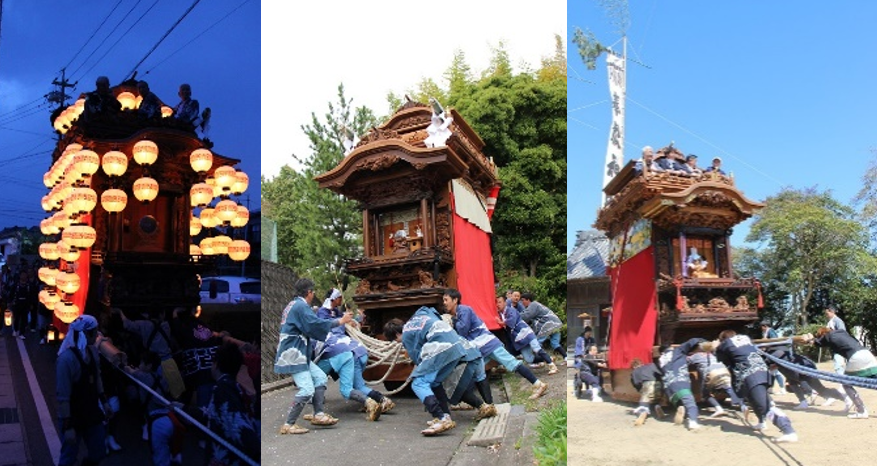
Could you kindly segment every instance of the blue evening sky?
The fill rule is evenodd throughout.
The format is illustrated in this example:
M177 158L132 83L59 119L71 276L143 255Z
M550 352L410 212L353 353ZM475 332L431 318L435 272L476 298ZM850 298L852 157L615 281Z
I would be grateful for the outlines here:
M0 39L0 184L3 188L3 199L0 203L0 229L11 226L36 226L48 215L40 208L40 199L49 191L42 185L42 176L51 165L51 152L55 145L55 134L49 120L52 108L42 96L53 90L52 81L60 78L60 70L66 66L68 80L79 84L69 93L74 99L82 93L94 90L96 77L108 75L112 86L120 83L194 2L115 0L79 2L7 0L2 3L2 35ZM139 67L138 79L145 79L159 98L172 107L179 102L178 84L189 82L202 109L211 107L213 114L209 137L215 143L214 152L242 160L238 167L250 175L250 185L242 200L245 204L248 193L251 211L259 209L260 99L260 2L251 0L214 0L199 2L186 17Z
M723 168L734 173L737 187L750 199L763 201L784 187L830 189L839 201L850 203L862 185L862 176L875 156L871 152L877 145L877 97L874 93L877 59L872 50L877 2L715 2L650 0L629 2L628 57L646 64L649 68L628 62L625 162L639 157L643 146L663 147L671 142L686 154L697 154L702 168L716 155L723 158ZM587 71L574 44L569 44L568 129L568 198L580 200L568 205L568 251L574 246L576 230L591 229L601 202L602 176L611 117L605 57L599 58L597 70ZM568 36L571 40L575 26L593 32L599 41L620 51L620 35L596 0L568 2ZM742 245L752 220L735 227L732 244Z

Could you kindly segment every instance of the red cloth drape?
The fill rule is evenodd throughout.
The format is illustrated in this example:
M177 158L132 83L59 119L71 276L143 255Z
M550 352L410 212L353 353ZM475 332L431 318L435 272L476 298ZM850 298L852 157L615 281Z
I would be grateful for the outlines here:
M610 335L608 364L610 369L628 369L633 358L638 358L645 363L651 362L657 322L656 299L656 289L653 246L650 246L636 255L610 270L610 276L613 293L612 321Z
M457 287L462 296L462 303L472 307L476 313L485 323L490 330L495 330L500 328L497 318L495 302L494 275L489 234L455 213L453 217L455 266L457 275Z

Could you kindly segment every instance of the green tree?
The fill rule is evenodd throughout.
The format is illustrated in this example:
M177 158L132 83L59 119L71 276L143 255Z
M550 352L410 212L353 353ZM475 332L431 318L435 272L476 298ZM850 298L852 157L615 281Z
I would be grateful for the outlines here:
M320 118L314 113L310 124L301 127L310 140L311 155L301 159L293 155L303 166L297 171L285 165L278 176L270 180L262 179L263 200L268 217L278 222L278 262L289 266L301 276L312 278L320 290L339 286L342 279L341 272L346 259L361 256L362 217L356 203L325 189L319 188L314 177L335 167L344 157L344 143L352 134L361 135L378 122L371 110L364 107L353 107L350 99L345 97L343 85L338 86L337 102L328 104L328 111Z
M793 190L788 188L766 200L767 207L757 215L746 241L759 243L764 247L759 253L763 279L789 298L788 316L797 328L808 325L812 318L818 318L821 309L810 307L815 299L825 302L840 302L843 298L844 284L852 284L869 263L868 240L866 229L857 219L852 208L837 201L827 192L819 192L814 189Z

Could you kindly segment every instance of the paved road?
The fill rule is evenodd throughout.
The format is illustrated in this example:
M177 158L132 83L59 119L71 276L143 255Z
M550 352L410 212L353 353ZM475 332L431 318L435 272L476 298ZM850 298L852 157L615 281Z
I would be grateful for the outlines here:
M390 413L382 415L377 422L366 421L364 413L359 413L357 403L345 401L339 394L336 383L330 381L325 410L341 420L333 427L316 427L304 435L278 435L279 428L284 422L290 404L296 390L289 387L263 394L261 402L262 436L262 459L264 465L292 465L337 466L355 464L366 464L378 466L408 465L427 466L443 466L448 465L473 423L474 411L453 411L452 416L458 424L456 428L435 437L427 438L419 434L431 416L425 412L422 403L413 394L393 396L396 406ZM298 424L311 428L308 423L300 419ZM309 406L305 413L313 412Z

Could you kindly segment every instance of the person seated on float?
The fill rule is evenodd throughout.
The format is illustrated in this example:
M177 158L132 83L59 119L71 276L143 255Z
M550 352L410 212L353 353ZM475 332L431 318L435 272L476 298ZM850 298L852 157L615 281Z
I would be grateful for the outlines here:
M689 171L692 176L699 176L704 172L699 168L697 166L697 155L691 154L686 157L686 165Z
M721 175L726 176L726 173L721 169L722 159L719 157L714 157L712 161L712 165L705 170L705 174L706 173L716 172Z
M673 161L664 150L659 150L654 158L653 166L657 167L657 171L670 172L674 172L674 163Z
M691 176L692 172L691 168L687 165L685 157L678 151L672 150L669 154L669 158L671 159L673 167L672 171L679 175L686 176Z
M655 158L653 148L650 146L645 146L642 150L642 158L635 161L634 169L637 175L644 173L644 171L651 172L660 172L665 170L655 163Z

